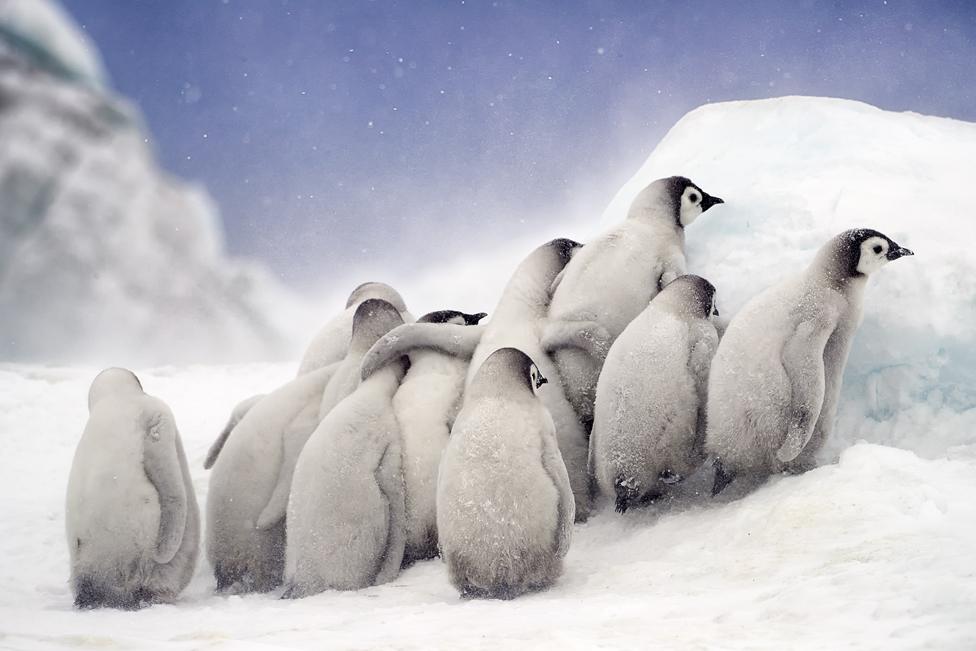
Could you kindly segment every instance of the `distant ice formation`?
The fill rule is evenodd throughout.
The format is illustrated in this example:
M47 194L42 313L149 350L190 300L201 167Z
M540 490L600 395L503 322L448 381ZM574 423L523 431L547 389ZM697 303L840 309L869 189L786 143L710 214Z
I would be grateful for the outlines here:
M157 166L137 109L106 88L100 56L59 7L45 0L0 0L0 333L0 359L56 362L90 360L103 364L268 359L296 345L286 337L289 297L261 267L226 257L218 211L205 191L162 172Z

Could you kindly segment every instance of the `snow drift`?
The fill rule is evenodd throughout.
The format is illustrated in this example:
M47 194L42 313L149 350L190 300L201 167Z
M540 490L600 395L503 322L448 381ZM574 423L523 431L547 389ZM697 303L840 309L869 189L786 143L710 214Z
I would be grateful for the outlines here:
M878 229L918 254L872 276L865 292L865 320L854 342L846 373L839 421L827 453L832 454L860 439L903 447L928 455L938 455L955 445L973 444L976 427L976 259L973 246L975 212L964 198L976 164L976 124L906 113L891 113L860 103L836 99L789 97L769 100L708 105L689 113L666 136L642 168L611 202L605 218L619 220L635 194L653 178L680 172L727 200L688 227L688 268L715 283L723 313L733 314L758 291L805 266L829 237L850 227L869 227Z
M49 361L110 358L119 363L260 359L292 349L287 334L295 305L262 268L226 257L217 209L205 191L162 172L156 165L140 116L132 106L102 86L104 75L97 52L57 6L45 0L5 0L0 3L0 315L0 359Z
M146 649L488 649L511 648L544 649L637 648L676 649L971 649L976 647L976 567L969 552L976 547L976 454L928 460L906 450L861 443L843 452L839 462L798 477L778 477L748 497L730 504L685 496L655 510L634 510L621 517L609 507L575 530L564 573L553 589L509 602L460 600L440 559L416 563L392 583L355 592L327 592L302 600L282 601L275 595L215 596L212 570L202 561L191 584L177 603L133 612L72 610L64 526L64 493L72 456L87 417L86 394L96 369L56 369L0 365L0 493L0 516L7 532L0 539L0 647L20 650L97 648ZM180 428L198 499L206 504L208 477L201 464L237 398L270 389L294 375L293 364L167 368L138 372L146 391L169 402Z

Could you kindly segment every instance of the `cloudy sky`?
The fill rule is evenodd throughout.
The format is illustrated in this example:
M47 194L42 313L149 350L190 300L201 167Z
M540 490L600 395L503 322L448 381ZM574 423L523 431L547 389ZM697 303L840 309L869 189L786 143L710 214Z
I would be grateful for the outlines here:
M793 94L825 95L858 99L886 108L976 120L976 5L968 1L772 2L512 2L501 0L331 2L312 0L62 0L100 49L115 88L136 101L144 112L163 166L179 175L204 183L221 206L231 252L264 259L280 277L296 288L313 288L380 263L386 266L420 265L435 256L476 255L482 248L570 216L597 214L680 116L702 103Z

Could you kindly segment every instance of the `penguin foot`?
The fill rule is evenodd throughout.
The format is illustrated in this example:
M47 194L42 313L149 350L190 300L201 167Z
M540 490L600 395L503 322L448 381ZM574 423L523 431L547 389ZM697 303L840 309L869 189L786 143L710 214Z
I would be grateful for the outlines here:
M676 484L683 480L683 476L669 469L665 469L659 473L659 478L662 483L669 485Z
M711 494L713 498L723 490L735 479L735 472L726 472L720 459L716 458L713 464L715 471L715 476Z
M639 498L638 481L633 477L626 478L619 476L614 482L614 488L616 496L615 505L615 511L618 513L625 513L630 506Z
M289 600L302 598L306 596L305 591L300 588L297 584L289 584L283 592L280 598Z

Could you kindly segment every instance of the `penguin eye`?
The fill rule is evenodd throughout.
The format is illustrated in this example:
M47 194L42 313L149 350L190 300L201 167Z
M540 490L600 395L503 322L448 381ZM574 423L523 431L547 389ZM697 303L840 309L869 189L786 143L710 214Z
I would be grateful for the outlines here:
M874 253L876 254L880 254L882 251L882 247L879 245L875 245L873 248Z
M689 198L692 203L697 203L699 199L698 195L695 193L689 194Z

